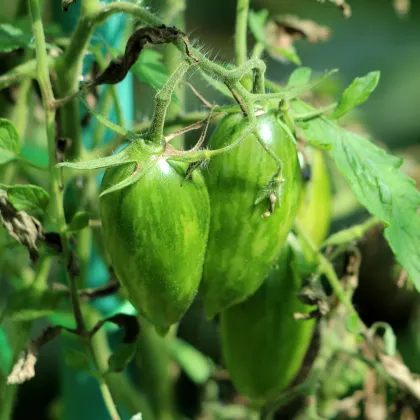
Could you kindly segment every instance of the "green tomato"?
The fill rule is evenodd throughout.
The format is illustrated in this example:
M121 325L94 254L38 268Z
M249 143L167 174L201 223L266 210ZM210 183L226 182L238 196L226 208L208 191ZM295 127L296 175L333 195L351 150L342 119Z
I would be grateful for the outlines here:
M324 153L320 150L307 148L307 153L311 159L310 165L311 169L311 180L304 185L301 201L297 217L305 231L316 245L320 245L326 237L330 226L331 216L331 188L328 170L325 159Z
M247 300L222 312L221 317L221 332L223 359L231 375L232 380L238 391L250 398L256 404L262 404L275 398L292 383L299 371L312 339L315 327L315 320L295 320L294 313L308 313L312 308L303 304L298 296L302 286L302 279L296 268L298 262L297 257L301 250L295 250L290 240L282 249L274 267L258 291ZM316 154L312 164L313 175L302 193L302 202L306 203L300 209L299 217L303 226L314 242L319 243L324 240L329 225L330 213L329 183L322 154ZM327 194L322 188L326 188Z
M283 248L276 265L271 271L264 283L251 298L221 313L221 332L223 359L230 374L234 384L240 393L247 396L256 404L261 404L274 398L289 385L298 372L310 343L313 334L315 320L298 320L294 319L294 313L307 313L310 308L299 300L298 295L302 285L302 281L292 266L294 258L291 246L287 243Z
M262 191L270 182L278 170L277 164L257 140L254 134L249 135L232 151L215 157L210 161L208 169L204 174L210 198L211 208L210 230L203 273L202 288L206 315L211 318L218 312L244 300L255 292L267 275L275 259L278 255L292 226L298 207L302 180L294 141L274 114L268 113L258 117L258 129L261 137L283 162L283 183L276 195L277 201L275 211L268 217L264 217L269 207L268 197L256 204ZM210 148L215 149L231 144L241 135L246 127L247 119L240 114L226 116L217 127L210 140Z
M119 280L127 292L128 299L140 313L163 331L178 321L191 304L198 288L202 273L203 262L209 227L210 208L208 195L203 178L198 171L193 172L191 179L185 180L187 165L183 163L168 162L162 154L145 151L139 152L138 162L107 169L101 187L102 191L118 183L152 160L157 162L146 174L135 183L127 187L103 196L100 202L100 209L105 243L112 265Z

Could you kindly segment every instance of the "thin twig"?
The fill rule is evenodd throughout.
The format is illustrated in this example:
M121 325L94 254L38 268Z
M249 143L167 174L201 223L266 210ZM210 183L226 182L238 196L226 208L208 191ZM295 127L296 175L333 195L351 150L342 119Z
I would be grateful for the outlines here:
M191 83L185 81L182 83L189 87L201 102L210 109L213 108L213 105L205 99Z

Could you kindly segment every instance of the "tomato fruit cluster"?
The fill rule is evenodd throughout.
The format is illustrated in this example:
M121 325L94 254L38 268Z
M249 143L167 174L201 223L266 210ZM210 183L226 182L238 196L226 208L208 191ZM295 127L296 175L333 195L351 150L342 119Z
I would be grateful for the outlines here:
M296 321L292 315L297 312L304 313L310 309L297 298L303 282L295 267L295 252L286 240L297 216L315 243L320 243L326 235L329 221L329 190L328 177L321 151L313 153L313 179L304 186L295 142L290 132L275 113L268 112L257 117L256 131L248 131L249 121L240 114L229 115L220 122L210 140L210 149L218 149L230 145L243 136L241 143L228 152L214 157L202 175L199 171L188 172L188 164L171 161L162 151L144 148L137 161L107 169L102 184L103 191L130 177L140 168L150 165L150 169L136 183L103 196L100 205L105 242L113 267L133 306L159 329L165 331L180 319L191 304L199 288L201 288L207 318L221 312L222 349L225 362L238 389L256 402L265 402L289 385L299 370L313 334L315 321Z
M258 404L271 400L289 385L296 376L311 342L315 326L315 320L298 320L293 317L295 313L306 314L311 308L301 302L298 295L302 287L302 278L296 268L297 260L294 249L288 241L281 251L276 263L262 285L253 296L244 302L230 308L221 314L221 326L222 348L225 363L238 390ZM313 175L302 191L301 200L305 205L301 207L297 217L314 242L320 244L324 239L329 227L330 188L327 170L321 151L315 151L312 157ZM324 207L325 212L320 213L315 212Z

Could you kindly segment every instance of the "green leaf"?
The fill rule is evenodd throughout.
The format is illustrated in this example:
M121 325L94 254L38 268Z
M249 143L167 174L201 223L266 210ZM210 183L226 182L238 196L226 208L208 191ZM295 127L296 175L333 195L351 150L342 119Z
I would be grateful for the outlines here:
M212 365L208 358L189 344L182 340L177 338L170 341L170 349L172 357L180 366L195 384L203 384L210 378L212 371Z
M61 300L65 295L65 291L58 291L47 289L41 290L34 287L29 287L29 288L17 290L9 297L5 311L4 316L14 321L30 321L51 315L57 308Z
M343 93L341 98L335 110L332 115L333 118L338 118L350 111L353 108L361 104L366 101L377 86L380 76L380 71L374 71L376 72L371 72L364 76L356 78L351 84Z
M12 25L5 23L0 24L0 53L5 53L13 51L17 49L28 48L35 49L35 45L34 38L29 26L25 25L25 21L19 21L18 24ZM46 44L49 49L58 47L48 43Z
M384 331L383 337L385 348L386 354L391 357L393 357L396 353L397 346L396 341L396 337L392 328L388 323L382 322L376 322L371 326L371 330L372 330L376 333L378 329L383 329Z
M44 214L50 199L49 195L43 188L33 185L19 185L7 186L3 184L0 184L0 188L7 192L8 199L18 211L24 210L29 213L38 214Z
M80 370L90 372L91 364L90 359L87 354L81 351L67 347L64 350L64 360L66 365L71 368L76 370Z
M402 159L389 155L385 151L358 135L342 128L333 121L325 117L322 117L300 124L306 138L310 143L320 147L330 148L337 167L345 177L360 203L366 207L368 211L382 221L385 225L385 235L398 261L407 271L416 288L420 291L420 217L418 213L420 202L420 192L416 189L414 181L400 171ZM301 101L297 101L292 105L296 112L312 110L310 106Z
M10 345L4 329L0 326L0 374L7 376L10 372L9 370L11 365L13 356L12 349Z
M21 48L25 48L29 46L32 42L32 34L28 33L25 33L20 29L16 27L9 24L4 23L0 25L0 52L4 53L12 51Z
M122 372L128 365L135 355L137 347L137 341L130 343L124 343L120 345L117 349L110 357L108 361L108 367L110 372Z
M309 83L311 78L312 72L311 68L305 67L300 67L293 71L288 80L287 88L305 85Z
M15 154L5 149L0 148L0 165L10 162L16 159L17 157Z
M89 225L89 220L90 216L88 212L80 211L75 214L70 223L68 226L68 231L75 232L83 229Z
M15 127L12 122L6 119L0 118L0 149L5 149L10 152L15 154L19 154L20 150L20 146L19 137Z
M140 81L150 86L156 90L160 90L166 82L169 76L169 72L167 68L163 63L163 58L162 54L154 50L149 49L147 50L143 50L139 57L138 61L134 64L131 70Z
M261 9L260 11L256 12L252 10L249 11L248 22L249 20L249 27L256 40L266 46L268 46L264 29L266 23L267 23L269 12L267 9Z
M354 312L348 315L345 322L347 331L353 334L358 334L360 331L360 324L358 314Z

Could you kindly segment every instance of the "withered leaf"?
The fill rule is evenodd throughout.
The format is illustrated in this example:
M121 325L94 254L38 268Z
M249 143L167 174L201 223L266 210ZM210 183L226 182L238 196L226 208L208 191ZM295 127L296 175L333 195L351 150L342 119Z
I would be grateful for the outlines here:
M75 3L76 3L76 0L62 0L62 10L65 12L67 12L71 6Z
M35 365L37 361L37 349L33 346L29 345L27 349L22 353L9 376L8 375L7 382L9 384L21 384L29 380L35 376Z
M111 61L107 68L92 81L84 85L89 87L96 86L103 84L115 84L121 82L126 76L128 72L137 60L142 50L147 43L155 45L173 42L178 39L182 39L186 46L187 54L193 58L189 51L189 43L188 39L184 33L174 27L168 27L163 25L155 27L144 27L137 30L131 35L127 42L124 54L117 57Z
M43 238L43 230L40 222L36 219L28 214L24 211L17 211L15 207L8 201L6 191L0 191L0 221L10 235L17 241L26 247L28 250L32 261L36 262L39 256L39 251L35 241Z
M329 39L331 35L331 31L328 27L320 25L311 20L302 20L295 16L291 15L277 15L267 23L267 31L272 44L282 48L288 48L293 44L295 40L304 39L311 43L323 42Z

